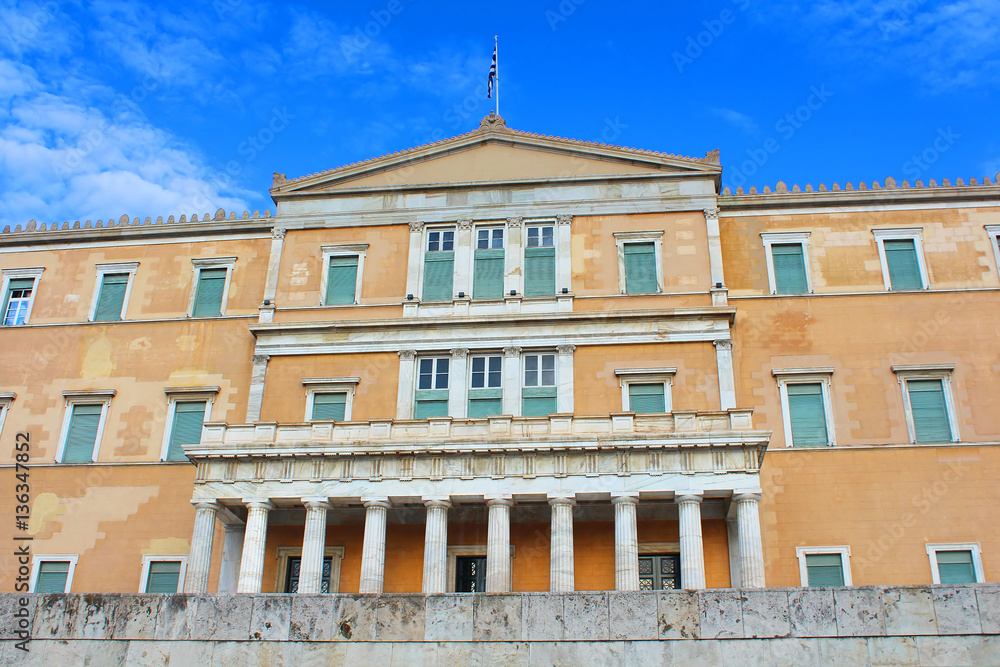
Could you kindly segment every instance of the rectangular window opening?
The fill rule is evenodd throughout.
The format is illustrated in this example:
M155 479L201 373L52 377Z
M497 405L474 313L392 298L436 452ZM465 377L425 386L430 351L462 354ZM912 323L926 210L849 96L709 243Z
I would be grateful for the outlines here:
M228 271L226 268L199 269L194 308L192 313L192 317L216 317L221 315L222 309L222 303Z
M102 275L102 281L97 304L94 315L94 321L116 321L121 320L130 274L126 273L107 273Z

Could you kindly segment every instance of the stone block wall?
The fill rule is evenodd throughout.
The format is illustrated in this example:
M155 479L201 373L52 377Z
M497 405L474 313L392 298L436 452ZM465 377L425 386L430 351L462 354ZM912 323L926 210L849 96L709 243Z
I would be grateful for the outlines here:
M713 589L696 592L464 594L363 596L359 595L226 595L184 596L72 594L42 596L0 595L0 665L55 665L70 664L113 665L351 665L649 665L678 663L716 665L1000 665L1000 584L970 586L810 588L744 590ZM31 630L30 653L16 649L19 597L27 602Z

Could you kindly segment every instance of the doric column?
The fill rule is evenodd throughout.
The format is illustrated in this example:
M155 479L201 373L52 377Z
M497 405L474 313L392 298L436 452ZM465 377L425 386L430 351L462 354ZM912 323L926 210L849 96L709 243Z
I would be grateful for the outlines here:
M383 589L387 511L391 506L387 498L362 499L366 512L363 545L361 570L360 593L381 593Z
M556 497L548 499L551 507L551 545L550 568L550 592L573 592L575 588L573 532L573 508L576 503L573 498L565 497Z
M220 505L214 500L192 500L196 513L184 587L184 593L207 593L216 518Z
M413 419L416 364L415 360L416 350L402 350L398 352L400 359L396 419Z
M321 592L325 545L327 511L330 507L329 498L303 498L303 504L306 509L306 517L298 585L298 592L304 594L317 594Z
M739 493L732 496L737 508L737 524L740 558L740 569L742 577L741 588L757 588L765 586L763 551L762 545L758 504L761 497L761 493Z
M734 342L730 339L722 339L713 341L716 348L720 398L720 409L725 410L736 407L735 385L732 348Z
M621 495L612 497L612 502L615 508L615 556L616 590L623 591L639 590L638 555L637 526L636 519L636 508L638 501L638 495Z
M555 287L558 295L563 287L572 290L572 240L571 232L573 215L558 215L556 229L556 283Z
M406 293L411 294L417 299L421 298L420 287L420 274L422 254L423 238L423 222L410 222L409 227L410 233L407 266Z
M464 292L467 298L471 298L473 286L472 278L473 254L474 243L472 233L473 223L472 219L458 220L458 229L456 237L454 260L454 273L453 294L457 296L459 292Z
M451 366L449 376L449 398L448 415L457 419L467 417L467 408L468 382L467 367L469 350L464 348L451 349Z
M237 589L237 593L260 593L262 581L268 517L268 512L275 507L268 499L251 499L243 501L248 509L248 514L240 572Z
M522 259L522 230L522 217L507 217L504 277L504 297L508 296L512 290L523 297L524 287L524 281Z
M557 413L574 413L574 376L573 355L576 349L576 345L559 345L557 349L557 362L558 366L557 379Z
M237 590L240 565L245 537L245 524L226 524L224 538L222 560L218 592L222 594L233 594Z
M504 415L521 415L521 356L522 348L514 346L504 347L503 394L502 407Z
M509 498L496 497L486 499L489 510L488 517L487 570L486 575L485 592L490 593L511 592L510 525L510 511L513 501Z
M701 508L702 495L698 493L690 493L677 496L676 500L679 507L679 528L680 546L681 584L683 589L702 589L706 587L706 580L701 519Z
M269 359L269 355L252 355L252 364L251 381L248 396L248 404L246 421L249 423L260 421L265 380L267 366Z
M704 213L706 220L711 279L713 287L718 284L725 284L719 219L720 211L717 207L709 209L704 209Z
M441 498L427 499L424 503L426 510L426 518L424 560L423 583L422 590L424 594L438 594L446 592L447 586L447 540L448 510L452 505L447 499Z

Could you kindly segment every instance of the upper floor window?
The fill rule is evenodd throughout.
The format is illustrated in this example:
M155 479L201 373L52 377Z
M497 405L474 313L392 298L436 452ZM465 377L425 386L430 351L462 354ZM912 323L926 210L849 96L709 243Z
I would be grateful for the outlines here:
M356 388L360 381L360 377L334 377L330 378L303 378L302 382L307 388L306 412L305 421L349 421L352 417L353 400Z
M850 546L830 546L828 547L796 547L796 553L799 563L801 585L811 587L852 586L852 579L849 562L850 552Z
M175 594L181 592L185 576L187 557L183 556L158 556L144 555L143 559L140 586L140 592L150 594Z
M480 299L497 299L503 297L504 287L505 246L504 241L505 227L480 227L476 229L476 246L474 258L473 293L473 298Z
M2 435L3 426L11 404L16 397L16 394L12 392L0 392L0 435ZM22 438L19 435L17 448L20 449L20 447Z
M781 402L786 446L804 447L825 446L835 444L833 425L831 397L831 384L832 368L800 368L798 369L776 369L771 372L777 379Z
M201 440L203 424L210 419L212 406L220 387L173 387L164 390L168 397L168 415L167 420L168 428L165 433L160 458L164 461L186 461L187 458L182 446L198 444Z
M614 232L618 248L619 286L621 294L656 293L662 291L663 280L662 259L662 231L652 231L648 232Z
M949 544L927 544L926 549L930 562L933 583L951 585L982 583L985 581L981 558L981 549L979 543L951 543Z
M873 229L879 253L885 289L894 291L926 289L929 284L922 249L922 231L919 227L911 229Z
M677 368L637 368L635 369L616 369L615 374L619 377L622 388L622 409L640 414L653 414L666 413L672 410L671 392L672 380Z
M551 224L528 224L526 228L526 241L524 251L524 297L552 296L556 294L556 264L555 241L555 226Z
M358 303L360 299L363 270L368 244L356 244L352 245L323 246L324 271L322 274L321 283L322 305L352 305Z
M3 326L12 326L24 324L28 322L36 291L36 285L45 267L38 268L12 269L3 269L3 284L1 288L3 293L2 322Z
M42 594L63 593L70 593L73 577L78 559L78 555L36 555L33 559L33 565L31 574L30 589L32 593Z
M812 292L808 258L809 238L810 232L777 232L761 234L766 254L770 294L803 294Z
M189 314L193 317L217 317L225 314L232 272L236 261L236 257L223 257L219 258L200 258L192 260L195 274L194 287L192 291L189 307Z
M138 262L97 265L97 280L89 320L94 321L115 321L124 319L126 312L134 275L138 266Z
M556 365L556 354L547 354L527 354L523 356L524 380L522 391L522 416L545 416L557 412Z
M424 255L423 286L422 297L423 301L451 301L453 297L454 263L455 257L455 228L428 228L426 232L426 251Z
M69 390L63 392L66 402L66 408L56 460L63 463L88 463L96 461L110 403L116 390L96 391L79 391Z
M902 389L903 400L909 439L913 443L943 443L959 441L958 427L951 387L951 376L954 366L950 364L944 365L895 365L891 368L896 374Z
M503 414L502 400L503 396L503 357L499 355L477 355L470 358L470 379L468 393L468 408L467 413L469 418L481 418Z
M986 225L985 227L989 237L994 255L995 259L995 264L1000 272L1000 225Z
M418 359L418 373L414 415L414 419L424 419L432 417L448 416L448 398L450 361L450 357L423 357Z

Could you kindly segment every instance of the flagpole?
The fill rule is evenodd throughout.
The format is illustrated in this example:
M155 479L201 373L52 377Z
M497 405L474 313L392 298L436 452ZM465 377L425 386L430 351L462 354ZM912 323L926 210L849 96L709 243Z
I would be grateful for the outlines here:
M495 52L497 55L497 69L495 77L496 85L495 115L500 116L499 109L499 68L498 45L498 35L495 35Z

